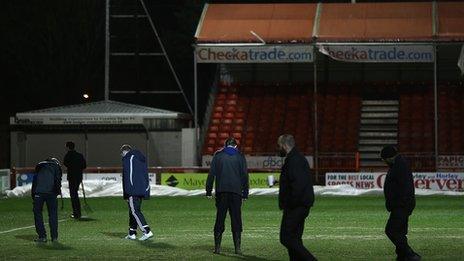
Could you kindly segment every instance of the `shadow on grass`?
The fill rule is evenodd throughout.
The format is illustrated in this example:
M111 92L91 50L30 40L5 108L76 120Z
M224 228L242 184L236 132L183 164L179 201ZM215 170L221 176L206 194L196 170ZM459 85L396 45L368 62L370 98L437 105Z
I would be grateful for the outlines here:
M172 249L176 248L176 246L165 243L153 241L153 239L145 241L143 241L134 240L134 241L143 246L148 248L161 249ZM126 240L123 238L127 235L126 233L116 232L102 232L103 235L110 237L117 238L122 240Z
M169 244L161 242L153 242L152 240L140 241L137 240L138 243L143 246L148 248L159 249L172 249L176 248L176 246Z
M90 217L84 216L80 218L75 221L84 222L91 222L96 221L98 220Z
M36 243L36 246L39 248L50 250L71 250L74 248L65 245L58 242L50 242L48 243Z
M102 232L103 235L110 237L122 239L127 235L126 233L116 232Z
M20 239L27 241L33 242L32 241L37 238L37 235L33 234L28 234L26 235L15 235L15 238Z
M270 259L262 258L257 256L251 255L245 254L247 253L242 253L242 255L238 255L233 252L236 251L232 248L226 247L221 247L221 253L219 254L213 254L214 246L208 245L202 245L200 246L195 246L195 249L201 249L210 253L211 253L212 257L217 256L219 256L231 258L243 260L266 261L278 261L278 259Z
M71 250L74 249L70 247L65 245L58 242L54 242L48 241L45 243L36 243L34 241L37 237L37 235L32 234L29 234L25 235L16 235L15 238L27 241L33 243L37 244L35 245L39 248L51 250Z

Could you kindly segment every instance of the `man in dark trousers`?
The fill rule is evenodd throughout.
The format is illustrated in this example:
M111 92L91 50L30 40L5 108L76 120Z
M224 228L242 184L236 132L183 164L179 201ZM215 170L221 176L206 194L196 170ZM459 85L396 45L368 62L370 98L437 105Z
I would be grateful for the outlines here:
M44 203L46 203L48 212L51 238L52 242L56 242L58 238L58 210L57 195L61 194L61 185L62 171L59 162L56 158L48 158L48 159L37 164L33 180L31 194L33 201L33 209L35 226L38 237L35 241L42 243L47 241L46 231L44 225L42 212Z
M77 219L81 218L81 207L78 194L79 187L82 181L83 175L83 171L86 167L86 161L82 154L76 151L75 150L75 143L70 141L66 143L66 147L68 151L64 158L64 164L67 168L67 177L72 205L73 211L71 218Z
M121 153L123 165L123 197L127 200L129 208L129 231L125 239L136 240L137 228L138 226L143 233L139 240L144 241L154 236L153 233L146 221L144 216L141 211L142 200L150 198L150 188L147 163L144 155L138 150L134 149L129 145L126 144L121 147Z
M233 238L236 254L241 254L241 239L242 225L241 212L242 200L248 199L249 187L249 179L246 161L244 156L237 150L237 141L233 138L228 138L225 142L224 148L216 152L212 160L209 173L206 184L206 197L212 198L212 187L215 180L215 195L217 212L214 230L214 234L215 248L214 253L219 254L221 245L222 235L225 229L224 224L227 213L229 210Z
M303 244L302 239L304 228L305 220L309 213L314 201L314 195L312 179L309 164L306 158L296 149L294 137L288 134L278 137L279 156L286 156L281 171L279 183L279 207L283 212L283 214L280 231L280 242L287 248L290 260L316 260L316 258L307 250Z
M408 219L415 207L415 191L412 173L404 158L399 154L394 146L389 145L383 148L380 155L383 160L389 167L389 169L385 179L384 188L384 194L386 202L386 208L390 215L386 225L385 232L389 239L392 241L396 248L397 260L421 260L420 256L412 250L407 241L408 223Z

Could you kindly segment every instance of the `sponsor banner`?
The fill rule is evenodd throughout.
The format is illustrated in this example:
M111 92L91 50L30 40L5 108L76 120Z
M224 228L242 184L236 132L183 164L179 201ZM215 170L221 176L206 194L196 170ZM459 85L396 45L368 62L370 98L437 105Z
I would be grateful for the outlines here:
M424 173L418 172L413 174L415 188L420 189L427 189L439 191L464 191L464 173L443 172L431 173L433 172ZM357 189L382 189L385 179L386 173L364 173L326 173L326 186L349 185Z
M161 185L165 185L178 188L189 190L205 189L208 173L161 173ZM250 188L269 188L268 180L268 176L273 175L275 176L278 173L249 173L249 184Z
M10 189L10 170L8 169L0 169L0 194L2 194L8 189Z
M275 46L196 46L196 58L198 63L306 63L313 62L314 58L313 47L308 45L289 45Z
M283 164L284 160L284 158L283 157L273 156L246 156L247 167L250 168L281 168ZM210 167L210 166L213 156L209 155L204 155L202 158L202 166L205 167ZM313 168L313 157L311 156L305 156L309 163L310 168Z
M325 45L318 45L319 51L337 61L352 62L381 63L430 63L435 61L433 45L357 45L353 46L345 45Z
M448 169L464 169L464 155L439 155L438 158L438 163L437 167L439 168Z
M29 125L81 125L100 124L104 125L111 124L111 125L118 124L143 124L143 117L127 116L87 116L71 117L59 116L51 117L43 116L45 117L35 116L19 116L14 119L14 124Z

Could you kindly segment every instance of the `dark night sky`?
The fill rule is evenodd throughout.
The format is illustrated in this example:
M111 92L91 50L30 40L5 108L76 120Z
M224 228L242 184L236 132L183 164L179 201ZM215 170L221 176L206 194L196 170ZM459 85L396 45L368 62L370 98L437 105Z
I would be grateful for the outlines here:
M103 100L104 76L104 34L105 0L1 0L0 22L2 37L0 44L0 51L2 74L0 78L2 90L0 97L0 168L9 166L9 117L18 112L36 109L84 102L81 94L89 92L92 101ZM193 106L193 82L192 49L193 37L205 0L145 0L158 31L183 85L187 96ZM180 96L159 99L140 95L134 95L130 97L113 96L112 99L179 111L188 111ZM215 70L215 65L200 65L200 118ZM176 89L175 82L169 74L160 74L160 89ZM135 0L112 0L113 4L133 2ZM257 2L318 2L316 1L252 1ZM162 71L167 68L165 64L161 67L153 67L154 71ZM252 2L250 1L207 1L211 2ZM327 2L351 2L349 1L323 1ZM120 68L112 72L118 75Z

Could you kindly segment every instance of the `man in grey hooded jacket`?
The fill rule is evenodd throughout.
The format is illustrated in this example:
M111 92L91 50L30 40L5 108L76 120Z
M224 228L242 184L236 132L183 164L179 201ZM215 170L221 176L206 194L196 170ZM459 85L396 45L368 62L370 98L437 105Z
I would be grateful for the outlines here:
M206 183L206 196L211 198L213 185L215 180L215 193L217 211L214 232L215 248L214 253L219 254L223 231L225 230L224 223L228 210L230 215L234 245L236 254L241 254L240 248L242 227L241 210L242 200L248 199L249 185L249 179L245 157L237 150L237 141L233 138L228 138L225 142L224 148L216 152L211 163L210 171Z

